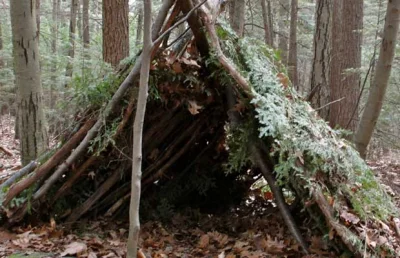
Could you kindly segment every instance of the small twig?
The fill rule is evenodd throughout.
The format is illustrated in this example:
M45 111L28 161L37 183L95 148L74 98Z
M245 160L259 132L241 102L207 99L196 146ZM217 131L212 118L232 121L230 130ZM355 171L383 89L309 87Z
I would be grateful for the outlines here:
M6 148L2 146L0 146L0 150L4 152L7 156L13 157L15 155L13 153Z
M315 109L315 111L321 110L322 109L337 102L339 102L343 100L344 99L346 98L344 97L341 98L336 100L335 100L324 105L320 107Z
M191 28L187 28L184 32L175 39L169 44L164 48L166 49L172 46L173 45L182 38L183 38L190 29Z

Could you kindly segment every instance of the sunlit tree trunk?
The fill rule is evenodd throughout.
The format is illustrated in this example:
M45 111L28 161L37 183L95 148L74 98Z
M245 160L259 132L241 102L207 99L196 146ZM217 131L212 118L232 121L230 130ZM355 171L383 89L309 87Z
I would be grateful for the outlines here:
M103 3L103 60L108 63L110 63L114 68L118 65L120 61L129 55L129 24L128 15L129 9L128 0L122 0L118 1L114 0L104 0Z
M336 41L336 31L341 29L340 38L341 49L339 54L333 51L333 55L338 54L337 58L333 60L332 66L338 66L334 69L339 69L339 75L336 77L331 77L334 81L331 85L331 101L342 100L331 105L330 114L330 122L333 127L338 126L353 131L356 129L358 117L357 105L357 101L360 91L360 74L359 70L361 66L361 51L362 37L363 15L363 0L346 1L342 1L341 20L341 25L336 23L336 19L333 23L334 31L334 37ZM335 70L334 75L337 75Z
M332 28L332 22L333 0L317 0L316 13L315 17L316 23L314 37L314 55L311 76L311 81L310 96L312 104L314 108L320 108L319 111L320 116L326 120L329 120L329 105L325 106L330 102L330 91L329 87L331 52L331 44L332 40L331 36Z
M290 30L289 50L288 65L288 74L291 81L293 85L297 90L298 88L298 80L297 59L297 19L298 5L298 1L296 0L291 0L291 9Z
M21 155L21 161L24 166L40 155L47 148L47 136L44 117L42 98L41 80L40 76L39 57L40 57L38 45L35 1L10 1L11 22L12 26L15 79L18 93L17 98L18 118Z
M365 159L367 147L370 141L381 111L390 76L395 52L400 19L400 0L394 0L392 1L388 1L387 11L379 58L376 65L375 72L369 94L363 114L354 138L354 141L362 157Z

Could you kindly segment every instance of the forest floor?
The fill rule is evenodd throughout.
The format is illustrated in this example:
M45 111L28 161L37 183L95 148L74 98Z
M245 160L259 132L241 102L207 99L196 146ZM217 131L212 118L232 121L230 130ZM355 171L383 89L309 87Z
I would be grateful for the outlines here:
M329 252L322 236L307 219L297 218L303 235L310 245L311 255L303 256L299 246L287 230L278 211L268 195L250 205L243 204L221 214L216 215L202 214L191 211L190 215L178 212L169 222L149 221L143 221L141 233L141 257L210 257L223 258L246 257L250 258L267 257L337 257L334 253ZM105 218L99 218L92 221L81 221L72 230L66 229L66 225L57 225L53 219L47 223L27 224L10 229L0 229L0 257L91 257L126 257L127 222L121 222ZM0 120L0 182L10 174L21 168L19 160L19 141L14 139L14 121L12 117L2 116ZM398 207L400 207L400 159L392 157L387 157L368 162L395 199Z

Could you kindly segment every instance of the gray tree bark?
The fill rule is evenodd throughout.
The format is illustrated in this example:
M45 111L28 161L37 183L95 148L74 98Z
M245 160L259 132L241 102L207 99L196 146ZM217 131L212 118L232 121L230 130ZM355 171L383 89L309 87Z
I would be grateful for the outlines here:
M3 51L3 41L2 28L1 19L0 21L0 52ZM4 64L4 60L2 58L2 54L0 57L0 69L3 68Z
M375 74L373 78L373 83L371 86L367 102L360 122L354 138L354 141L361 156L365 158L366 156L367 147L370 141L381 111L392 68L396 45L400 19L400 0L395 0L391 1L388 1L387 11L383 35L379 57L376 67Z
M138 16L137 21L136 38L136 47L140 46L142 44L143 36L142 38L143 26L143 7L141 3L138 3Z
M265 35L264 37L265 43L272 47L273 47L273 32L272 19L270 9L270 1L268 0L268 7L266 1L267 0L260 0L261 3L263 20Z
M75 54L75 50L76 30L77 23L76 21L77 17L77 13L79 5L79 0L71 0L70 12L70 16L69 37L69 44L68 57L69 57L66 69L66 76L68 77L72 77L73 71L73 61Z
M58 46L58 19L60 4L60 0L53 0L52 7L52 25L51 30L52 34L51 47L51 51L53 55L51 71L52 77L52 82L50 86L49 103L50 108L53 109L55 105L56 99L56 94L55 94L57 87L58 83L57 78L57 67L58 63L57 58L54 58L57 56Z
M244 33L245 13L245 7L246 5L245 0L235 0L234 8L233 21L232 27L238 35L240 37L242 37Z
M288 74L293 86L297 89L298 89L298 79L297 58L297 23L298 1L296 0L291 0L291 8L290 29L289 49L288 66Z
M90 43L90 39L89 20L89 0L83 0L83 5L82 9L83 15L83 40L84 48L89 48Z
M38 40L40 39L40 27L41 23L40 18L40 4L41 6L40 0L36 0L35 8L36 10L36 19Z
M142 62L139 86L139 92L133 129L133 144L131 190L131 197L129 211L130 222L129 225L129 232L127 248L128 248L127 257L130 258L137 258L137 251L139 239L140 225L139 212L141 188L142 166L142 151L143 129L148 93L149 72L150 70L152 43L151 21L152 13L152 0L143 0L144 14L144 28Z
M278 21L279 33L279 38L278 36L279 41L278 46L281 51L281 57L282 63L286 65L288 61L288 26L287 22L289 19L289 12L290 4L289 0L283 0L279 1L279 17Z
M10 9L12 29L12 34L14 61L15 79L18 93L17 97L18 119L21 148L21 161L24 166L32 160L36 159L47 147L47 135L44 117L42 98L42 93L40 73L39 60L40 55L38 45L36 15L35 0L30 1L10 1Z
M329 120L329 106L325 106L330 102L330 91L329 87L331 52L331 45L332 39L331 35L332 29L332 24L333 0L317 0L316 13L315 18L316 22L314 38L314 55L311 76L311 85L310 94L312 98L312 104L314 108L321 108L319 111L320 116L326 120Z

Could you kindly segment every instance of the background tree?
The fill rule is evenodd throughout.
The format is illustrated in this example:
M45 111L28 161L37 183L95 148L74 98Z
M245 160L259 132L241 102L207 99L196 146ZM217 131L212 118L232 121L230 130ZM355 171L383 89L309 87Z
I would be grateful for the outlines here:
M129 55L129 22L128 18L129 6L129 0L114 1L116 0L104 0L103 3L103 60L108 63L110 63L114 68L118 65L120 61Z
M392 68L398 34L400 18L400 0L395 0L393 1L388 1L387 11L383 35L379 57L376 67L375 73L366 104L359 126L355 135L354 141L362 157L366 158L366 153L367 147L370 141L381 111Z
M335 46L333 52L334 57L332 60L333 69L339 69L339 74L333 73L331 84L331 102L341 99L341 101L332 104L330 108L330 122L332 127L339 126L342 128L348 129L354 132L356 128L358 120L358 99L360 92L360 79L361 57L362 32L363 24L363 0L355 0L353 1L347 1L339 2L334 5L334 11L338 14L334 14L333 31L333 36L335 40L340 40L338 53ZM337 22L340 16L341 22ZM336 41L332 44L339 44Z
M140 46L142 44L143 36L142 38L143 26L143 6L139 1L137 8L137 21L136 36L136 40L135 44L136 46Z
M246 3L245 0L234 0L234 6L232 19L232 27L236 32L239 36L243 36L244 32L245 16L246 7Z
M329 120L329 106L325 106L330 102L329 96L330 96L329 82L331 59L331 43L333 39L331 38L332 26L332 16L333 0L318 0L317 2L315 18L316 22L313 45L314 55L311 76L311 85L309 98L312 102L313 108L321 108L319 111L320 116L326 120Z
M298 88L298 80L297 59L297 23L298 1L296 0L291 0L291 6L290 27L290 34L289 47L288 68L288 72L289 78L296 89Z
M79 0L71 0L70 11L70 15L69 36L69 43L68 56L69 58L67 63L66 72L66 76L68 77L72 77L73 71L73 61L75 54L75 48L76 42L75 44L76 37L76 33L77 21L76 23L78 9L79 5Z
M83 42L84 46L86 49L89 48L90 42L90 37L89 18L89 0L83 0L83 6L82 10L83 14Z
M16 84L18 92L17 97L19 133L21 141L21 154L22 164L26 165L40 155L47 148L47 137L43 109L39 59L38 39L37 37L35 1L11 1L10 6L13 40L13 46Z
M289 24L288 24L290 9L290 0L280 0L279 2L278 0L279 8L278 6L279 12L279 18L278 22L279 34L278 40L279 38L279 48L281 51L281 58L282 62L286 65L288 61L288 38L289 40L288 31Z
M37 27L38 37L40 40L40 27L41 23L40 18L40 0L36 0L35 8L36 10L36 19Z
M260 0L261 5L262 9L262 13L264 29L265 37L265 43L269 45L269 46L273 46L273 27L272 18L271 5L269 0ZM265 2L267 1L268 3Z

